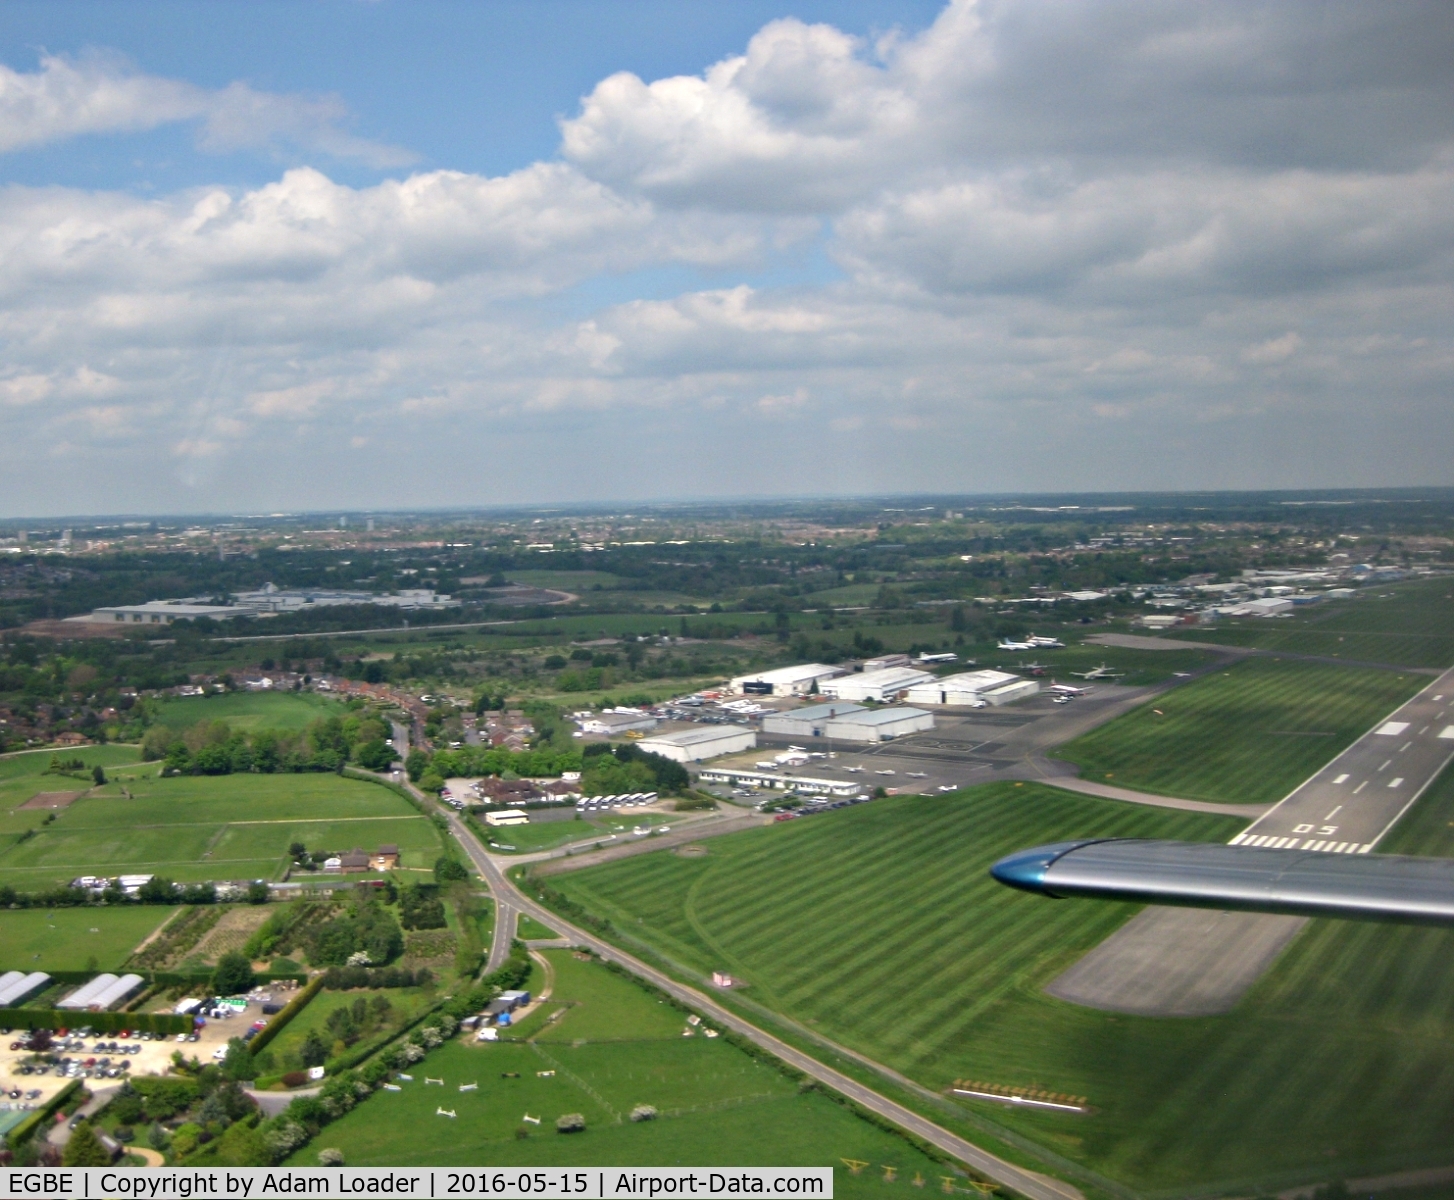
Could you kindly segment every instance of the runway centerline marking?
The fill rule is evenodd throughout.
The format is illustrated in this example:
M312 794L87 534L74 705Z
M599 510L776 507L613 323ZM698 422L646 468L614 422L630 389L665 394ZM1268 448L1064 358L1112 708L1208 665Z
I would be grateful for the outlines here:
M1389 759L1384 761L1382 765L1378 769L1379 772L1381 772L1391 765L1393 759Z
M1339 805L1332 810L1323 820L1329 820L1341 810L1343 806Z
M1400 786L1403 781L1403 777L1394 777L1387 786L1392 789Z
M1358 785L1354 790L1353 794L1356 795L1360 793L1367 785L1367 779Z

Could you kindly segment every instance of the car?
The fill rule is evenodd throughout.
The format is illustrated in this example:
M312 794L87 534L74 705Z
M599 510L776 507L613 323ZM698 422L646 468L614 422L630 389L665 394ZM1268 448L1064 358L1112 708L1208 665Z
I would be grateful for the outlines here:
M188 1035L184 1033L178 1033L175 1037L175 1041L179 1043L186 1042Z
M228 1050L228 1046L222 1046L215 1048L212 1054L212 1058L217 1061L222 1061L226 1057Z
M40 1098L42 1094L41 1089L34 1088L27 1092L25 1098L32 1101Z
M199 1035L194 1032L188 1035L185 1035L185 1040L189 1042L197 1042L199 1039Z
M16 1087L7 1093L9 1099L20 1099L22 1095L22 1092L20 1088Z

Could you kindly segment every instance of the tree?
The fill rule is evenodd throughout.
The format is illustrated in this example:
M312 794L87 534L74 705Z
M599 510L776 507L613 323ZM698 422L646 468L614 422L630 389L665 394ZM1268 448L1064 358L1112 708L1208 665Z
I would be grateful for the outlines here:
M429 765L429 755L422 750L414 749L409 752L405 760L406 771L410 781L418 784Z
M154 904L167 904L174 903L176 896L176 886L172 881L159 876L153 876L140 886L137 894L139 900L143 903Z
M113 1159L88 1122L82 1122L75 1129L66 1145L62 1158L62 1165L68 1167L101 1167L110 1165Z
M329 1047L315 1028L309 1031L299 1051L299 1055L305 1066L314 1067L323 1065L327 1059Z
M245 993L253 987L255 979L251 964L245 955L237 951L231 951L220 956L213 978L213 987L219 995L225 996Z
M95 786L102 786L106 784L107 780L104 769L101 765L97 764L92 769L92 777Z
M267 883L256 879L249 884L246 893L246 899L249 904L257 905L267 903L269 896L269 889Z
M250 1080L256 1078L257 1074L252 1056L246 1043L239 1038L234 1038L229 1041L226 1055L222 1063L222 1072L225 1077L232 1080Z
M436 882L442 884L454 881L468 880L469 876L468 870L456 859L446 856L441 856L436 861L433 869Z
M356 749L357 762L366 769L379 772L387 770L395 758L394 750L382 738L360 744Z

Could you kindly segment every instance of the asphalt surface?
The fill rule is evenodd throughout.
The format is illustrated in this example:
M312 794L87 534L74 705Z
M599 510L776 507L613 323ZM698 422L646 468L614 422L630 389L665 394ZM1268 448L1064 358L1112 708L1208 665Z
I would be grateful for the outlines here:
M728 1010L706 994L684 984L544 908L517 889L457 814L447 813L451 829L489 887L499 906L526 913L570 938L572 942L622 966L719 1025L751 1041L802 1072L924 1140L988 1178L1032 1200L1084 1200L1083 1194L1074 1186L1005 1161L789 1045Z
M1230 843L1337 853L1369 853L1454 756L1454 669L1449 670L1367 733Z

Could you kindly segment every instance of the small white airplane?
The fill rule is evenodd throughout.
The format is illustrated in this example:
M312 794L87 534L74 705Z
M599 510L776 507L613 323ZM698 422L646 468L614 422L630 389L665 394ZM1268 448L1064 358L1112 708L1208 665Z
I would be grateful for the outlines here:
M1087 694L1093 690L1093 688L1062 684L1052 682L1048 688L1049 691L1069 696L1078 696Z
M998 644L998 649L1008 651L1025 651L1032 650L1036 648L1030 641L1015 641L1006 639L1002 639Z
M1064 643L1056 638L1037 635L1031 635L1027 638L1028 642L1034 647L1045 648L1064 648Z
M942 663L955 662L959 659L956 653L950 652L931 654L921 652L916 661L923 663Z
M906 772L908 778L927 778L927 772Z
M1101 679L1112 679L1122 677L1125 672L1115 671L1104 662L1096 667L1084 672L1068 672L1071 674L1088 680Z
M894 769L881 769L874 772L878 775L890 776L895 774Z

